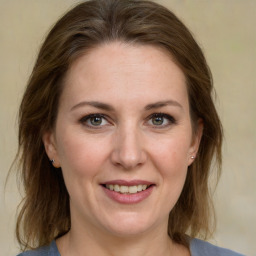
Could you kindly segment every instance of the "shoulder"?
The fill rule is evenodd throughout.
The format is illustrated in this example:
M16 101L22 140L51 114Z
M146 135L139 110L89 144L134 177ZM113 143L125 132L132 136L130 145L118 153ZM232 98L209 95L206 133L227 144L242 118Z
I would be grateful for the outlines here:
M60 256L60 255L57 248L55 241L52 241L50 245L40 247L37 249L28 251L21 253L18 255L16 256Z
M244 255L237 253L228 249L222 248L211 244L205 241L204 241L197 239L192 239L190 242L190 246L191 256L244 256Z

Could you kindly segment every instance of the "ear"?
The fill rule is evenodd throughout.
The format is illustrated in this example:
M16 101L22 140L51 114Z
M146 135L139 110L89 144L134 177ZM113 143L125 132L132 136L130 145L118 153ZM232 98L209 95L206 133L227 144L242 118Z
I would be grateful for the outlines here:
M194 161L197 155L197 153L199 149L200 144L203 132L204 125L203 124L203 120L201 119L200 118L197 122L194 133L192 139L190 148L188 158L188 166L192 164Z
M49 131L44 133L42 139L45 149L46 153L48 156L50 161L52 161L52 165L56 168L58 168L60 167L60 163L57 150L56 144L56 140L54 135L53 132Z

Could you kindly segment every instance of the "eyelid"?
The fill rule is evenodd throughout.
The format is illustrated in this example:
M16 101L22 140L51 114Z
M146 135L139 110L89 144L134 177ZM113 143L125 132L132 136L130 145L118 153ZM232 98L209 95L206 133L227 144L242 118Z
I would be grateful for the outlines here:
M150 115L147 119L147 122L153 118L156 117L162 117L167 119L169 123L165 125L156 125L152 124L152 126L155 128L164 128L177 123L177 121L172 115L160 112L158 113L154 113Z
M109 117L107 115L100 113L93 113L85 115L83 117L79 119L79 122L86 126L86 127L94 129L99 129L107 125L102 125L96 126L87 124L86 122L91 118L95 117L99 117L105 120L109 123L112 123L109 121Z
M81 118L79 120L80 123L85 126L92 129L100 129L104 127L104 126L111 125L111 119L108 115L100 113L90 113L92 114L87 114L85 115ZM160 117L164 118L168 120L168 123L163 125L160 125L148 124L154 128L158 128L159 129L168 127L177 123L177 121L172 115L165 113L159 112L155 112L157 113L153 113L146 118L146 122L149 122L152 118L156 117ZM99 117L105 120L108 124L98 125L91 125L87 123L88 120L94 117Z

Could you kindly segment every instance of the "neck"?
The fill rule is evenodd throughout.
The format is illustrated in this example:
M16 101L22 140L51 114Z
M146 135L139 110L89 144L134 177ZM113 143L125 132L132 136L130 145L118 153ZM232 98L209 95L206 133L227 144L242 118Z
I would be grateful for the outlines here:
M102 232L92 232L90 229L90 232L76 232L75 230L71 229L69 233L57 240L57 244L61 255L66 256L70 256L74 255L79 256L95 255L104 256L151 256L156 255L160 256L173 255L190 255L188 254L184 254L185 251L184 247L176 244L170 239L167 233L158 230L154 230L154 232L147 232L147 234L134 235L126 236L119 236L111 234L106 235Z
M157 224L149 230L140 233L124 235L113 233L108 230L99 227L90 222L85 222L84 220L82 226L80 221L78 221L79 218L73 218L71 222L72 226L69 232L65 235L57 240L57 245L61 255L64 256L87 256L91 255L106 256L156 256L154 255L163 256L189 256L190 254L188 249L181 245L174 243L167 234L168 219Z

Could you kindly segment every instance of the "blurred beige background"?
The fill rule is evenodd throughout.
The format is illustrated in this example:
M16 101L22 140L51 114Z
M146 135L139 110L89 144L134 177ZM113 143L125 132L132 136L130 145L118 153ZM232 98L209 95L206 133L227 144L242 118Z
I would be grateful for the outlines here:
M215 198L218 222L217 232L212 242L244 253L248 255L256 255L256 135L256 12L256 0L216 0L212 1L202 0L160 0L156 2L162 3L174 11L185 23L189 27L204 50L212 71L218 96L217 105L225 130L224 160L223 173ZM18 248L14 238L15 218L15 209L20 199L16 184L15 176L11 176L4 194L4 184L7 173L16 152L17 140L17 111L27 79L30 73L39 47L44 37L51 26L65 11L79 1L72 0L0 0L0 160L1 164L0 181L0 255L7 256L16 255Z

